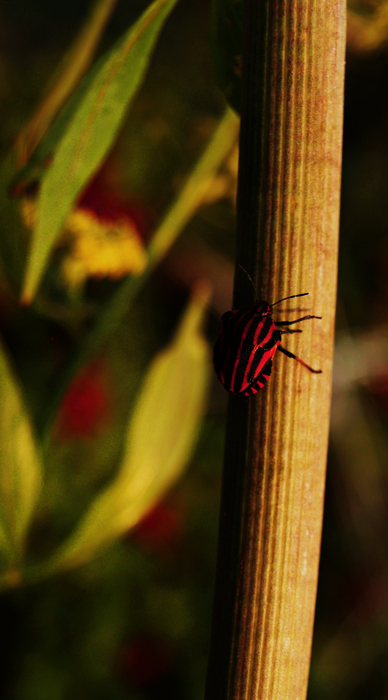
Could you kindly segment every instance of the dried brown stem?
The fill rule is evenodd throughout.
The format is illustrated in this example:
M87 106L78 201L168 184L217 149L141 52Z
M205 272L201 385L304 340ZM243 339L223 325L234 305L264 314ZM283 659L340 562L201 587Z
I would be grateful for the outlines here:
M238 261L252 276L260 297L270 302L297 293L310 292L302 311L323 316L304 326L302 334L287 337L287 348L324 372L316 376L288 358L276 355L273 374L266 388L248 401L232 395L229 406L214 617L206 700L301 700L306 696L317 581L329 419L336 286L341 159L346 0L245 0L244 74L238 202ZM239 270L235 292L235 307L247 306L251 291Z

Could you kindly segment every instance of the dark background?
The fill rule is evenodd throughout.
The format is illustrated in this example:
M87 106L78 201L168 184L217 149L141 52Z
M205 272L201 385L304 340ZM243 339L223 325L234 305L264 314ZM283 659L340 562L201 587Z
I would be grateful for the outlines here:
M388 436L388 44L383 39L376 48L361 50L349 45L346 70L343 174L337 322L338 330L333 391L333 426L329 452L326 500L309 700L370 698L376 700L388 698L388 570L387 493ZM163 502L135 529L90 565L32 586L7 592L0 599L3 647L0 657L0 695L5 700L126 700L201 699L203 692L211 614L226 393L214 380L198 445L187 472ZM209 0L180 0L161 36L149 74L101 176L102 187L120 197L143 224L142 234L147 237L185 178L213 130L225 104L217 85L209 45ZM66 493L55 525L61 533L84 508L83 492L102 478L97 456L89 458L90 475L80 465L84 456L96 453L96 431L109 436L110 420L128 409L124 393L135 394L145 365L170 336L188 296L187 280L193 275L184 261L206 268L216 286L220 264L229 278L234 250L234 209L230 197L225 196L202 208L139 298L128 318L128 329L113 340L104 367L97 365L78 384L62 410L62 440L71 444L68 469L79 469L73 480L75 493ZM0 146L4 155L39 101L45 84L89 11L89 3L77 0L54 4L46 0L11 0L0 7ZM50 376L72 341L59 321L17 310L5 293L0 301L0 318L7 343L36 412L41 396L50 386ZM118 3L99 50L109 47L147 5L143 2ZM227 309L231 287L223 291L225 307L210 311L208 326L209 341L214 343L220 311ZM38 524L31 537L31 548L44 549L44 540L56 537ZM46 350L48 337L54 338L54 349ZM87 292L104 295L102 285ZM367 21L375 6L368 5Z

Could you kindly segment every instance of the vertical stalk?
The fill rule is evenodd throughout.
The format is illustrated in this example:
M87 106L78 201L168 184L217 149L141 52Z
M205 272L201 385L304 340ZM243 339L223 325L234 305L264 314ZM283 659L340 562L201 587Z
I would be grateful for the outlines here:
M284 338L284 345L324 373L314 376L296 362L277 354L269 384L252 399L231 396L229 403L213 628L208 673L206 700L301 700L306 696L317 582L329 420L336 286L342 134L346 0L245 0L243 63L243 87L238 206L238 261L255 278L260 298L273 302L294 293L310 292L306 302L286 302L287 316L277 306L276 315L282 319L292 317L290 306L324 318L302 324L303 334ZM250 288L238 272L234 299L236 308L252 303Z

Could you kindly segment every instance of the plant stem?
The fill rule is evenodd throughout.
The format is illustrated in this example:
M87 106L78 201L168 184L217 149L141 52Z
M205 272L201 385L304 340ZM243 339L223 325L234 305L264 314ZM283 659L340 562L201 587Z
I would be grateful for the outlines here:
M300 700L306 696L317 582L329 420L336 288L342 133L346 0L245 0L243 63L243 87L238 206L238 262L253 276L259 295L270 303L289 295L308 292L307 303L303 301L303 311L324 318L303 323L303 334L288 337L284 346L324 372L314 376L296 362L277 354L269 384L252 399L231 396L229 403L214 615L206 695L207 700ZM236 308L248 305L252 293L242 272L238 271L234 300Z

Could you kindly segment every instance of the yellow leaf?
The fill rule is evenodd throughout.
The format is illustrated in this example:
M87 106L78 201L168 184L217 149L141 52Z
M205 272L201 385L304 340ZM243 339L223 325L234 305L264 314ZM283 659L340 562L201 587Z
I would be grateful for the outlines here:
M23 551L25 536L36 501L40 492L42 467L38 448L34 436L32 427L19 389L13 376L4 352L0 345L0 547L6 546L8 550L7 556L12 562L20 561Z
M206 400L210 363L208 343L199 329L210 294L210 289L207 283L202 282L194 291L193 297L171 344L156 356L149 369L128 427L127 438L121 467L113 483L102 492L92 504L74 533L49 563L45 570L55 571L80 565L91 559L99 549L135 525L142 517L178 478L186 466L195 443Z

